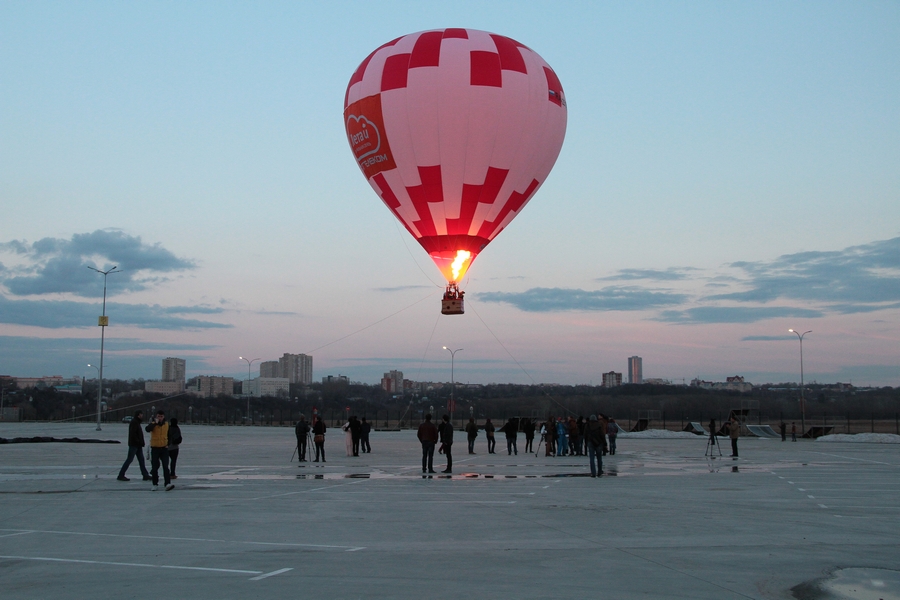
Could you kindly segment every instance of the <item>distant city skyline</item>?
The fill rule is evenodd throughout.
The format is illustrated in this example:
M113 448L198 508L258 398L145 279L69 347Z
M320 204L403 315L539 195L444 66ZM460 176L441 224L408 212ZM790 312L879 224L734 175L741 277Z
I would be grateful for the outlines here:
M244 356L273 362L288 352L316 357L310 380L339 375L374 385L393 369L413 380L450 381L451 358L442 347L458 348L453 373L458 383L599 383L609 370L626 372L626 357L641 356L644 379L723 381L737 374L756 384L800 381L799 343L788 330L813 331L803 341L804 381L900 386L900 69L900 3L594 3L420 2L387 0L376 5L352 2L236 4L223 11L217 3L0 3L4 59L0 74L0 201L7 208L0 233L0 374L91 376L99 359L103 277L89 268L117 268L107 280L104 379L158 378L165 357L184 358L187 376L248 377ZM567 102L568 128L557 164L530 202L480 255L464 277L465 315L440 316L443 277L362 176L347 142L342 113L347 83L371 50L409 32L461 26L498 33L533 48L556 71ZM367 26L347 31L349 12Z

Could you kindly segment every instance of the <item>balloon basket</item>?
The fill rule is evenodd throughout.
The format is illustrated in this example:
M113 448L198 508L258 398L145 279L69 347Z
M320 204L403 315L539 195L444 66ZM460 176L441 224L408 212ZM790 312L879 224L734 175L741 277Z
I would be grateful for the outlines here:
M441 313L447 315L464 314L464 291L460 291L456 283L450 283L447 287L444 295L442 299L442 308Z

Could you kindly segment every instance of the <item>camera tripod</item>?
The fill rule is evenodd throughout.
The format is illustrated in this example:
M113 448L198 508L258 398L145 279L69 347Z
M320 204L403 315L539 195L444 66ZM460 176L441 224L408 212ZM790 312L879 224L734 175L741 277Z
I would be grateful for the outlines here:
M718 456L722 457L721 449L714 431L711 431L707 442L705 455L712 459L716 458L714 451L718 449Z
M298 461L310 461L312 453L313 439L311 432L307 432L306 436L307 438L307 442L305 448L304 456L298 457ZM292 462L294 457L298 452L299 448L299 444L296 445L292 454L291 461Z

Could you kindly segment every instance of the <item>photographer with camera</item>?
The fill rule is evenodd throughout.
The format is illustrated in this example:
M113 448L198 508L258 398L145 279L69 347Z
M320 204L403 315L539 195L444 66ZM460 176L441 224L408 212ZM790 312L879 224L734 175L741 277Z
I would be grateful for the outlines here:
M165 419L165 414L163 410L158 410L155 416L151 419L150 423L146 426L145 430L151 434L150 446L151 454L151 471L152 485L151 490L155 491L158 489L159 477L158 473L160 465L162 465L165 487L165 491L170 491L175 488L170 479L168 443L169 443L168 437L169 425Z

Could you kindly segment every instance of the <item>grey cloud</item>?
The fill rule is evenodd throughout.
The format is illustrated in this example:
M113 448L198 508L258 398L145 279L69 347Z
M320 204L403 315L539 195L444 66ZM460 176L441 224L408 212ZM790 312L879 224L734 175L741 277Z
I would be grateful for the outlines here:
M746 336L740 339L743 341L792 341L796 339L794 335L775 336L771 336L759 335L757 336Z
M143 290L162 279L150 273L169 273L196 268L192 261L179 258L159 244L146 244L137 236L132 236L120 231L106 229L83 234L74 234L71 239L45 238L32 243L16 240L0 244L0 251L10 252L27 258L32 263L24 267L0 270L0 280L12 294L20 296L65 293L86 297L98 295L102 289L102 277L86 267L92 267L105 270L114 265L122 272L108 276L108 294Z
M528 312L548 312L573 310L584 311L637 311L681 304L686 300L687 296L666 291L651 290L637 287L608 287L600 290L588 291L577 289L547 288L533 288L521 293L490 292L479 294L477 299L488 302L503 302Z
M625 269L619 270L616 275L595 279L599 281L634 280L677 281L687 279L689 271L697 270L693 268L676 268L672 267L664 270L650 269Z
M779 298L827 304L832 304L832 309L842 313L865 312L897 307L900 300L900 237L830 252L805 252L782 256L771 262L738 262L730 265L746 273L746 291L710 296L709 300L728 300L740 302L770 302Z
M680 324L744 323L751 323L774 318L792 317L812 319L824 316L823 312L818 310L790 307L718 307L703 306L680 310L673 310L663 311L656 320L664 322Z
M851 314L866 313L889 309L895 309L900 308L900 302L896 303L886 304L840 304L828 305L827 308L832 311L842 314Z
M0 296L0 322L10 324L34 326L48 328L67 328L96 326L97 318L101 312L100 304L60 300L11 300ZM183 318L177 315L198 312L220 313L222 309L202 310L198 307L164 307L157 305L108 303L106 313L109 317L111 326L118 325L127 325L141 328L171 330L225 328L231 328L233 325Z

